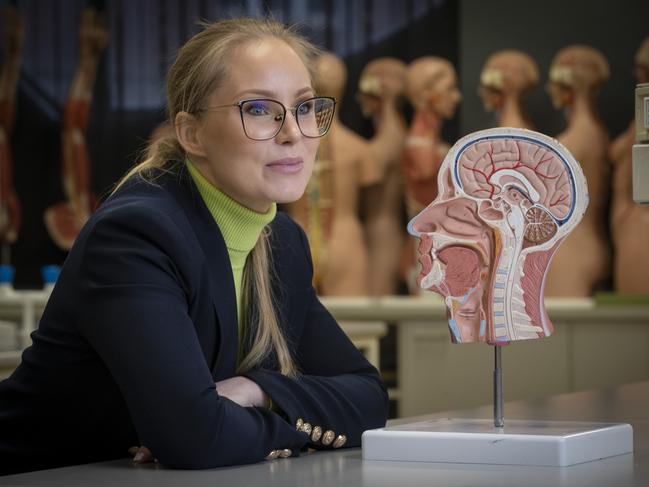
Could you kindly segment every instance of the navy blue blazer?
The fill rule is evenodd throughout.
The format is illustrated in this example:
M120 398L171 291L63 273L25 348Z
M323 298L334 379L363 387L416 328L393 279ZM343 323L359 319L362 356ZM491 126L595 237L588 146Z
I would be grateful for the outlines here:
M275 404L273 410L245 408L216 393L214 382L236 375L237 345L237 320L235 291L230 263L222 235L183 165L176 174L160 174L153 185L134 178L103 204L84 227L68 257L30 346L23 354L21 363L11 377L0 383L0 473L4 474L125 457L130 446L145 444L165 467L198 469L261 461L274 449L290 449L295 456L303 448L331 448L331 438L345 435L347 446L359 446L363 430L384 426L387 414L387 394L377 372L356 349L315 295L311 282L313 270L305 233L281 211L271 224L271 251L276 309L288 343L301 373L297 379L280 375L274 355L261 367L244 374L261 386ZM320 438L302 423L329 433Z

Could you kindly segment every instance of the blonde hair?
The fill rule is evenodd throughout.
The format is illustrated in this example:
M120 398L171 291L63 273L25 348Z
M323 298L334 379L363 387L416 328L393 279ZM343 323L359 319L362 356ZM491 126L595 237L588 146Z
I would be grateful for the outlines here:
M227 67L235 50L242 45L270 38L282 40L291 47L302 60L313 78L311 59L320 51L293 29L270 19L238 18L202 25L203 29L181 47L167 77L167 96L169 121L173 126L177 113L186 112L198 116L206 105L209 96L227 75ZM296 376L298 371L282 332L274 305L271 284L271 255L269 249L270 228L266 226L248 257L244 268L242 288L243 294L243 307L244 313L241 321L244 328L242 343L250 347L237 368L237 372L241 373L260 365L274 352L277 358L280 371L283 375ZM116 186L115 191L131 177L140 177L147 181L153 181L160 172L173 172L178 166L178 162L186 159L187 155L172 131L171 133L151 142L144 155L143 160L129 171Z

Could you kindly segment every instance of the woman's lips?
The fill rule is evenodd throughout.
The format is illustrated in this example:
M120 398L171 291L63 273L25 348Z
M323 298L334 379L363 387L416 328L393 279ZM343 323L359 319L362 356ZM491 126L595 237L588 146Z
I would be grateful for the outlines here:
M298 157L293 157L289 158L285 158L276 160L270 163L266 164L266 167L275 172L283 174L291 174L296 173L302 170L303 166L303 159Z

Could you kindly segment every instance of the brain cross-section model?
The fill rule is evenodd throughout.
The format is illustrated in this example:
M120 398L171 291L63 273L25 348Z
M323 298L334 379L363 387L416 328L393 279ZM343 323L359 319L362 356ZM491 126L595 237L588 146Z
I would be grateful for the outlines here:
M483 341L493 344L549 336L554 330L545 311L542 286L552 257L565 237L580 222L588 203L586 182L580 167L568 151L557 141L538 133L522 129L500 128L474 133L459 140L448 153L439 171L439 196L409 223L409 232L420 239L419 249L421 268L419 285L443 296L448 308L451 337L455 343Z

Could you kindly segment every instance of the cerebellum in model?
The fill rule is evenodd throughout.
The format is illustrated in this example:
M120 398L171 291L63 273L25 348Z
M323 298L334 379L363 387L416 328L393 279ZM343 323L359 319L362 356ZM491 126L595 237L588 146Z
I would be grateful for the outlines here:
M561 243L580 221L589 202L585 178L579 164L558 141L525 129L499 128L473 133L459 140L451 149L442 164L438 178L439 194L433 202L409 222L408 231L420 239L418 251L421 269L418 281L420 287L441 294L448 308L448 321L452 340L457 343L476 342L503 344L510 341L546 337L554 331L544 306L543 284L552 258Z

